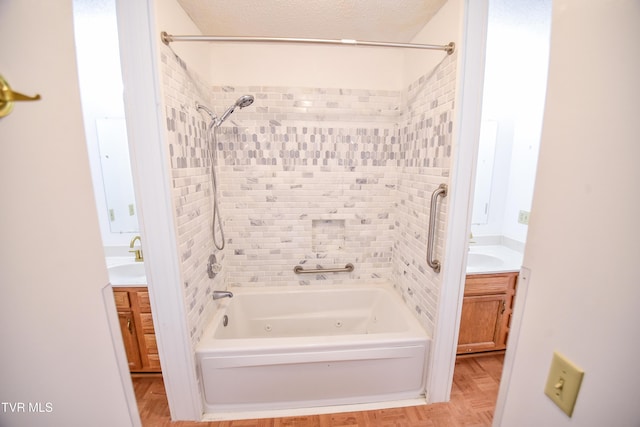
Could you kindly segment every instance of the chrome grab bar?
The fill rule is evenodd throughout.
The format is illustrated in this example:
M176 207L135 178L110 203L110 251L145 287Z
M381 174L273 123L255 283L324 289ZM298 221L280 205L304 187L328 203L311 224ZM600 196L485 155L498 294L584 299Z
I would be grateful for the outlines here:
M431 197L429 225L427 245L427 255L426 260L429 266L437 273L439 273L441 269L441 265L440 261L433 259L433 255L435 243L435 231L437 215L437 202L439 196L446 197L447 195L448 188L446 184L440 184L438 188L433 192Z
M354 270L354 264L349 263L344 266L346 267L338 268L327 268L309 269L305 269L301 266L295 266L293 270L295 274L312 274L332 272L350 272Z

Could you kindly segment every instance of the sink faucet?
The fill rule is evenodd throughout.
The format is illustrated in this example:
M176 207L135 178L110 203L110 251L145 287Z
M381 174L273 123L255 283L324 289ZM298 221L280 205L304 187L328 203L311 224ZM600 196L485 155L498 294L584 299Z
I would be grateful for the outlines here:
M233 293L229 291L213 291L212 298L215 300L225 298L231 298L233 297Z
M135 262L143 262L144 260L142 250L141 246L140 249L132 250L128 251L135 254ZM133 249L136 241L139 241L141 245L141 237L138 235L133 238L130 242L130 248Z

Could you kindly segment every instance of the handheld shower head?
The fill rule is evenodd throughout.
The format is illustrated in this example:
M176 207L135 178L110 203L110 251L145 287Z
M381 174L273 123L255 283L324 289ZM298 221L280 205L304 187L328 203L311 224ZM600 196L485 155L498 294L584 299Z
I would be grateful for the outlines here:
M234 111L237 107L244 108L250 105L254 102L254 97L251 95L244 95L237 99L235 103L224 112L220 118L219 118L208 108L202 104L196 103L196 107L197 111L203 111L208 114L211 119L209 126L209 131L214 127L219 127Z
M251 105L254 101L254 97L251 95L243 95L236 101L235 105L240 107L241 108L247 107L247 106Z
M254 102L254 97L251 95L244 95L237 99L235 103L225 111L218 121L216 125L217 126L221 125L234 111L237 107L244 108L250 105Z

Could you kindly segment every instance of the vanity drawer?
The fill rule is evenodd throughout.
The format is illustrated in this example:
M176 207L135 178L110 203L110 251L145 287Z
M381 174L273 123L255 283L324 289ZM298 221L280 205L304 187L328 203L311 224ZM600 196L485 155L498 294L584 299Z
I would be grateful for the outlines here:
M129 295L127 291L114 291L114 298L117 310L125 309L126 310L130 309L130 302Z
M465 285L464 296L483 295L505 293L514 289L517 276L517 272L510 274L488 274L470 275L466 277Z

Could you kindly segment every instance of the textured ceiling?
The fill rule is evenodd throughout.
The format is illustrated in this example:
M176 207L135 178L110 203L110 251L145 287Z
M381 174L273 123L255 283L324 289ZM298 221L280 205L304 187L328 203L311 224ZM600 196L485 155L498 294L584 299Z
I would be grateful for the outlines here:
M284 37L343 39L397 42L409 42L442 6L447 0L177 0L204 35Z

